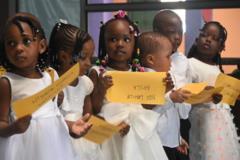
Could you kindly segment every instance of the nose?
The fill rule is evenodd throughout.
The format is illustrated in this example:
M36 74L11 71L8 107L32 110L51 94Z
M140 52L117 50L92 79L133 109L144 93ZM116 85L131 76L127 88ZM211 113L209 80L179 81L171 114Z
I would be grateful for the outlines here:
M120 39L117 41L117 46L120 47L122 47L124 42L122 41L124 40Z
M87 69L89 69L91 67L92 63L91 64L91 59L89 59L91 58L87 59L85 64Z
M176 41L180 41L182 37L179 33L175 33L175 36L174 37Z
M211 36L207 36L206 41L210 43L211 43L212 37Z
M23 52L24 48L24 45L22 43L18 43L15 48L17 52L18 53L19 53Z

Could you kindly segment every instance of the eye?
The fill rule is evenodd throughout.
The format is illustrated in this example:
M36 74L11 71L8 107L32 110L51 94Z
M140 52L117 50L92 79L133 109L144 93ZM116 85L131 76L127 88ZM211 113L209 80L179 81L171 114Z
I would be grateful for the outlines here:
M124 41L128 43L129 42L131 41L131 38L127 36L125 38L124 36Z
M212 39L215 41L219 41L221 39L217 36L213 36Z
M85 59L87 57L86 53L82 52L79 53L79 58L81 59Z
M17 42L13 41L8 41L7 44L7 46L11 47L15 47L17 44Z
M208 37L208 34L205 32L201 32L200 35L202 37Z
M117 38L115 37L113 37L109 40L112 42L116 42L117 40Z
M24 38L23 40L23 44L27 47L31 45L30 44L32 43L32 40L28 38Z
M176 33L176 31L174 30L167 30L166 34L168 35L172 35Z

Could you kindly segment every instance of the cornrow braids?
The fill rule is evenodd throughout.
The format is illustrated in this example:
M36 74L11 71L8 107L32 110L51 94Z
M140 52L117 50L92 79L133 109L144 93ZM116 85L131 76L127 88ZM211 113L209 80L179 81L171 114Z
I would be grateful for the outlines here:
M215 21L211 21L204 24L204 25L200 31L204 31L209 25L214 25L218 27L219 31L219 38L220 44L222 48L222 50L221 50L217 53L216 54L213 58L212 60L215 64L219 65L219 70L220 68L221 72L224 72L222 65L221 51L225 49L225 42L227 38L227 32L226 28L219 23L220 22ZM195 54L198 54L197 48L196 44L193 44L188 53L188 58L194 57Z
M66 24L61 22L58 23L56 23L51 33L49 44L49 48L50 62L51 66L55 69L58 70L59 63L58 56L59 51L67 51L72 53L73 62L76 63L78 59L79 58L83 57L82 52L81 53L84 43L92 39L90 35L88 33L81 30L77 27L70 24Z
M104 24L102 21L101 24L99 38L99 39L98 58L101 60L105 60L103 59L105 58L107 53L106 54L105 37L105 33L107 28L109 24L115 21L120 20L126 21L130 24L129 25L130 32L134 34L135 42L133 53L132 59L138 57L137 50L137 39L140 32L139 27L138 29L137 23L135 23L126 15L124 11L120 11L111 19L109 20Z
M6 34L5 36L5 34L8 28L12 25L16 25L20 32L23 33L24 31L22 27L21 22L28 24L32 31L33 35L33 39L34 41L37 40L38 37L40 40L45 39L45 34L41 25L39 21L34 17L30 17L30 16L26 14L25 16L23 15L18 15L13 17L8 20L2 33L2 37L0 43L0 52L1 62L4 68L8 71L9 71L14 67L8 60L6 56L4 44ZM45 50L44 53L40 54L39 53L38 62L36 69L39 69L43 71L44 69L48 67L49 63L48 62L48 57L47 50Z

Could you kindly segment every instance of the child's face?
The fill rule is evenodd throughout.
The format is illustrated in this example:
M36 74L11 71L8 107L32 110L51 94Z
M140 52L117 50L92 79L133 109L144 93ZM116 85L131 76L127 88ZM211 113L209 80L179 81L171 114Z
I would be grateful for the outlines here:
M202 54L211 59L219 52L222 50L221 44L220 41L219 33L219 29L216 25L212 24L209 24L206 29L202 31L201 32L197 40L197 46L198 52Z
M152 65L152 69L153 69L158 72L168 72L170 68L171 60L170 61L170 56L172 53L172 49L173 49L171 44L169 40L167 39L163 40L162 39L160 43L162 43L162 48L160 49L156 52L150 55L152 55L153 56L152 61L153 59Z
M172 51L173 53L176 52L182 41L182 35L183 33L182 24L179 18L174 16L173 16L171 17L170 17L168 21L166 21L168 22L163 24L162 33L163 34L168 37L171 42L173 47L173 51Z
M79 75L81 76L84 75L91 66L91 60L93 53L95 49L95 48L94 44L92 40L88 40L90 41L85 42L82 49L78 54L79 55L75 61L80 63L80 71ZM72 52L73 51L64 51L59 53L59 61L61 62L61 66L59 68L59 73L60 75L64 73L72 67L75 63L73 59Z
M82 51L82 56L80 60L79 58L80 66L80 74L81 76L84 75L91 66L91 59L93 55L95 48L93 40L88 40L88 41L84 43Z
M122 62L127 61L131 59L134 48L135 41L133 33L130 33L129 23L127 21L121 20L116 20L108 24L105 34L105 41L106 49L108 57L111 61L120 62Z
M44 51L39 39L37 38L34 39L33 35L32 30L29 25L23 22L20 22L21 26L23 30L22 34L19 29L15 24L11 24L6 32L5 40L4 44L5 50L6 55L10 63L19 69L30 69L35 68L36 64L37 64L38 60L39 53Z

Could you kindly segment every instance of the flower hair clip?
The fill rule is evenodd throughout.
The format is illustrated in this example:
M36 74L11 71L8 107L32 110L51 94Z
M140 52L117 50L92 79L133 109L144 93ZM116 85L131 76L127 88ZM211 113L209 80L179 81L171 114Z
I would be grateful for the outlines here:
M125 18L126 14L127 13L123 10L119 10L115 16L115 18Z
M132 35L133 33L136 38L138 35L137 31L136 31L132 25L129 25L130 32Z

